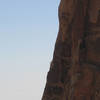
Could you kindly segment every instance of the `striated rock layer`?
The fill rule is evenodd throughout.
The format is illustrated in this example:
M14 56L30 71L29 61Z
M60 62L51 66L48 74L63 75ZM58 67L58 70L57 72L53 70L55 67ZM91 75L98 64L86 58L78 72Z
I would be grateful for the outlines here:
M100 0L61 0L61 2L59 6L59 29L58 36L56 41L54 53L52 62L50 66L50 69L47 76L47 81L42 100L100 100Z

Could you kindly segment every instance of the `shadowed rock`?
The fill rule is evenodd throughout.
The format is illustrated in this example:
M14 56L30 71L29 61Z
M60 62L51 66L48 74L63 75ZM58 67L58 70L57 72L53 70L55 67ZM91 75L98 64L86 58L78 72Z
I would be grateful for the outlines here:
M59 30L57 38L55 45L55 48L52 62L50 66L50 69L47 76L47 82L44 91L43 95L42 100L100 100L100 0L61 0L59 7Z

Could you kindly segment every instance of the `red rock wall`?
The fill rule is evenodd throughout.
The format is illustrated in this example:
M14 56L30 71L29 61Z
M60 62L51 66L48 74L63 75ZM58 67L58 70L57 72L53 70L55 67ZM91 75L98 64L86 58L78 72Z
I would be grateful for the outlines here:
M50 66L50 69L47 76L47 81L43 95L42 100L100 100L100 0L61 0L61 2L59 6L59 30L57 39L55 44L55 48L52 62Z

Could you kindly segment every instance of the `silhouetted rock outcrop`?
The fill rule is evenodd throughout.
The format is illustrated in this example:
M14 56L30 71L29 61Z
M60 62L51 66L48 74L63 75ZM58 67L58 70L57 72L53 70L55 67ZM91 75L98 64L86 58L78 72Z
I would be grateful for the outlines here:
M61 0L61 2L59 6L59 29L58 36L56 41L54 53L52 62L47 77L47 81L42 100L100 100L100 0Z

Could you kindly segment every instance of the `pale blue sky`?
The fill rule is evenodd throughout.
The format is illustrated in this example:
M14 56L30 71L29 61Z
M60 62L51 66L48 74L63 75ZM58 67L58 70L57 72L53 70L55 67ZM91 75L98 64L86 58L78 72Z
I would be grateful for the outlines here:
M61 0L0 0L0 100L41 100L41 97L44 89L46 78L46 76L50 66L50 62L52 59L54 47L55 42L58 31L58 9L59 1Z

